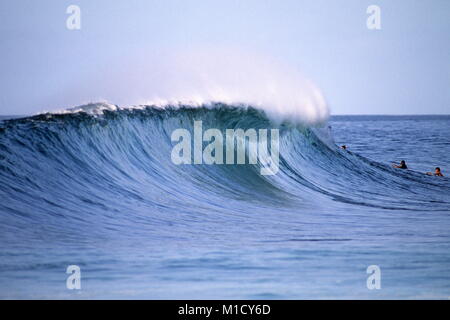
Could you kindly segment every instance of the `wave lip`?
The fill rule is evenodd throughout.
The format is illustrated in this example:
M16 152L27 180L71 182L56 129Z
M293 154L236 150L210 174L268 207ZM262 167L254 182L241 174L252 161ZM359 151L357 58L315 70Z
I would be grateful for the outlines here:
M289 108L283 108L278 105L274 104L251 103L242 101L234 102L229 102L232 100L226 99L226 102L213 100L206 100L199 97L179 100L177 99L168 100L164 99L158 99L146 102L146 104L138 105L121 106L107 102L93 102L73 107L51 111L42 111L36 115L55 115L84 113L94 116L102 115L106 112L125 110L143 110L147 108L169 109L192 108L197 108L214 109L219 105L225 108L239 108L246 109L248 108L260 110L276 124L287 122L295 124L314 125L323 125L329 117L329 112L327 108L315 108L316 103L309 101L304 101L305 108L296 108L292 106ZM326 105L322 97L318 91L314 96L318 104Z
M44 111L37 114L66 114L85 113L91 115L102 115L106 111L115 111L120 109L119 106L105 102L94 102L82 105L54 111Z

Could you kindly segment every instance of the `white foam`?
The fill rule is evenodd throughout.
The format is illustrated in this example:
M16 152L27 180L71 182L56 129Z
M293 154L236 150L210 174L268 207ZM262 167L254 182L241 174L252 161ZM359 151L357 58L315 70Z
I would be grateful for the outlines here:
M93 102L91 103L90 103L65 109L61 109L52 111L51 112L47 111L41 112L39 114L49 113L54 114L70 114L83 112L92 115L99 115L103 114L105 110L111 111L115 111L119 109L119 107L115 105L105 102Z

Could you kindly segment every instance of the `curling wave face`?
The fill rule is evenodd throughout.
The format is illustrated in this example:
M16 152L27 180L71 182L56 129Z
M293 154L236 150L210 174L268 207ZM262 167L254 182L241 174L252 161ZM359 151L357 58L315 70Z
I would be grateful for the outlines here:
M131 223L141 230L148 224L169 225L183 213L207 215L213 220L215 215L249 214L256 209L270 211L277 207L298 211L308 211L343 208L347 205L404 210L449 210L450 202L441 188L449 188L438 181L432 182L422 175L402 172L336 147L326 127L314 127L286 122L276 124L267 117L263 111L251 107L217 103L201 107L181 106L160 108L152 106L136 109L102 108L101 116L80 112L61 114L43 114L27 118L5 121L0 132L0 161L1 197L8 200L0 203L3 223L10 225L44 222L57 228L61 221L66 219L91 227L93 223L101 221L94 232L110 227L119 228ZM223 132L227 129L276 128L280 131L279 172L272 176L261 176L260 164L208 165L175 165L171 160L171 152L174 144L171 140L171 133L178 128L193 130L193 120L202 120L204 128L217 128ZM77 226L68 224L68 228Z

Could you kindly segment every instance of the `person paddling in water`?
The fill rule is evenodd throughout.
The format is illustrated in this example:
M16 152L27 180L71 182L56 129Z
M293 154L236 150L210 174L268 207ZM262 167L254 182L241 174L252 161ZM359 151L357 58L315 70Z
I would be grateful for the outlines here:
M434 173L430 172L425 173L428 175L440 176L443 177L443 173L442 175L440 167L436 167L435 170L435 172Z
M401 160L400 165L395 164L391 165L395 168L406 169L408 169L408 168L405 161L403 160Z

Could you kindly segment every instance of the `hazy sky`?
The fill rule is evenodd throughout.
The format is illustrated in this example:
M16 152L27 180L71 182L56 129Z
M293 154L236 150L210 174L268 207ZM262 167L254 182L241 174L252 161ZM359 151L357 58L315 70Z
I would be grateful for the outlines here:
M69 1L1 0L0 5L0 114L28 114L46 110L59 109L101 99L120 104L127 100L123 95L136 93L138 83L146 83L150 96L152 89L165 75L157 56L162 57L169 52L195 51L207 47L255 53L279 61L293 70L299 70L319 87L326 99L333 114L401 114L450 113L450 0L417 1L345 0L340 1L262 0L197 0L163 1L135 0L119 1L101 0ZM73 4L81 8L81 30L70 30L66 27L67 7ZM366 25L368 5L378 5L381 9L381 30L369 30ZM156 70L148 75L138 70Z

